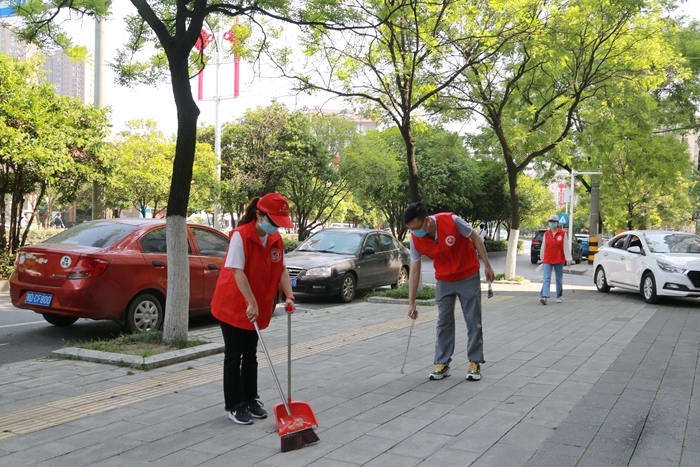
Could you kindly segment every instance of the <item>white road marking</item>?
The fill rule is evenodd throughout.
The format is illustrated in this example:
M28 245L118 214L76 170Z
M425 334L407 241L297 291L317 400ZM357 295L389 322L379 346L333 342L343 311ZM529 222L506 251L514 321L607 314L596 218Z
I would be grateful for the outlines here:
M0 328L12 327L28 325L34 324L45 323L45 321L34 321L36 322L31 322L14 324L4 325L0 325Z

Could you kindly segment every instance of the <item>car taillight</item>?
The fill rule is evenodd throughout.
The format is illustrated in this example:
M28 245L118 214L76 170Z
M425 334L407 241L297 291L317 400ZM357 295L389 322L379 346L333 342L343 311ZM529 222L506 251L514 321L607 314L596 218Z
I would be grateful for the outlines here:
M539 244L540 242L539 240L535 239L534 238L531 242L531 244Z
M67 279L84 279L98 276L104 272L110 264L108 261L91 258L80 258L72 269Z

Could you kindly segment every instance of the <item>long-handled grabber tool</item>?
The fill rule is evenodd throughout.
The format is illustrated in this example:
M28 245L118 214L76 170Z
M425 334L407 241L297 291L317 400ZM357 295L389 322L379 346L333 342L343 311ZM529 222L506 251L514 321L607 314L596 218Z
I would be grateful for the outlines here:
M277 404L274 408L275 417L279 435L281 438L281 451L284 452L300 448L318 441L318 437L312 428L314 426L318 426L315 416L309 404L302 402L292 402L290 397L288 401L284 395L280 383L273 366L272 362L261 335L257 322L253 322L259 338L260 343L282 400L282 404ZM289 337L287 342L291 342L291 337ZM292 315L288 315L290 319Z
M415 323L415 319L413 318L412 317L412 321L409 334L409 338L408 338L404 361L401 370L401 374L404 374L404 370L406 362L411 338L413 329Z

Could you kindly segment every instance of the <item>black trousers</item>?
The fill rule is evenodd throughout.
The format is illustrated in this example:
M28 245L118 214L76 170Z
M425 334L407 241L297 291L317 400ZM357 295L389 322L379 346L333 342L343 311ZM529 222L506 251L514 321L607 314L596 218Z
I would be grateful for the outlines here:
M223 322L220 322L225 345L224 356L224 370L223 379L225 406L227 411L233 410L238 404L258 397L257 386L257 371L258 365L256 356L258 340L256 331L237 328Z

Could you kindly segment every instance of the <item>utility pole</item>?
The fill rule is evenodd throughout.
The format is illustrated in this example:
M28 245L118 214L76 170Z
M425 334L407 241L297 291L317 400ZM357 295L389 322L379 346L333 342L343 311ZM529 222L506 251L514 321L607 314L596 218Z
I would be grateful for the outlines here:
M106 42L104 36L106 36L106 26L105 22L95 18L95 49L94 72L94 106L97 110L106 107L105 90L105 86L106 68L105 64L106 50ZM103 185L94 180L92 190L92 220L105 218L105 190ZM111 4L111 1L109 0L105 3L108 8Z
M572 240L574 237L574 180L576 177L576 175L603 175L603 172L578 172L571 168L571 217L569 220L569 240ZM591 196L591 211L593 211L593 200ZM598 211L598 206L596 206L596 211ZM596 201L597 203L597 196Z

